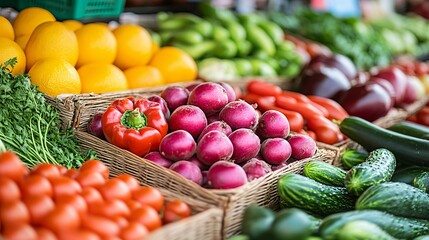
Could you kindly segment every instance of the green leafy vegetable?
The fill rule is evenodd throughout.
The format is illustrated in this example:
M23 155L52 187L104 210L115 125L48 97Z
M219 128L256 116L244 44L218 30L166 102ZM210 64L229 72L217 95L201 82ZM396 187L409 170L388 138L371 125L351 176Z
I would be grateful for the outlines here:
M69 128L65 129L60 128L61 121L58 113L56 109L46 101L43 93L37 90L37 86L31 84L29 76L24 74L12 75L11 70L17 61L14 57L0 66L0 140L4 142L6 148L14 151L29 168L39 163L48 163L59 164L69 168L77 168L86 160L96 157L94 151L89 151L85 152L78 146L77 139L75 139L73 130Z

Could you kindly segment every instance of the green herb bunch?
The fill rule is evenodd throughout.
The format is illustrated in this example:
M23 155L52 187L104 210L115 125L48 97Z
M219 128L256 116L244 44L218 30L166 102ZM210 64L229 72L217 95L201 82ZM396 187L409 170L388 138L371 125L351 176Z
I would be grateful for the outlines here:
M80 148L71 128L62 129L60 117L58 111L50 104L46 101L43 93L37 90L37 86L32 84L28 75L24 74L12 75L13 66L17 63L16 57L0 65L0 140L3 141L7 149L13 150L27 166L32 167L39 163L49 163L62 165L68 168L79 168L84 161L96 157L94 150L84 151Z

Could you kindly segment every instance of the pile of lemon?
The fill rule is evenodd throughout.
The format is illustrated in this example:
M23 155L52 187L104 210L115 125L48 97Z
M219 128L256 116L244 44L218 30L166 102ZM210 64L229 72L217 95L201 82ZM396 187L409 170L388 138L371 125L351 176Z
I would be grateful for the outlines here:
M113 29L106 23L95 23L83 24L77 20L56 21L55 17L48 11L41 8L34 7L21 10L12 23L0 15L0 65L11 58L16 57L18 61L11 73L15 74L28 73L32 82L38 85L40 91L52 96L63 94L98 93L157 86L169 83L192 81L197 77L197 67L193 59L182 50L172 47L159 48L151 38L149 33L143 26L128 24L120 25Z

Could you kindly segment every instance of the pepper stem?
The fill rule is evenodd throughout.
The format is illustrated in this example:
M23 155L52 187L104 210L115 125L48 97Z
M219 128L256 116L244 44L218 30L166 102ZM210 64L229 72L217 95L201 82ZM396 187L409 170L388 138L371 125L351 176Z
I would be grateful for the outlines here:
M121 125L125 126L125 127L134 129L139 130L147 125L147 118L143 112L142 114L139 110L139 108L137 108L133 110L129 110L125 111L121 118L121 122L120 120Z

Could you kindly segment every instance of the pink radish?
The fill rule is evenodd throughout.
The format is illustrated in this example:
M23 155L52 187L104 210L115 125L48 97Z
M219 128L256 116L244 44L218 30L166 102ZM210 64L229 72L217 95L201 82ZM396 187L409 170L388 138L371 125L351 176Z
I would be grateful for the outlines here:
M242 167L234 163L226 161L218 161L212 165L208 171L207 175L208 185L210 188L217 189L230 189L240 187L248 182L246 174Z
M166 158L172 161L186 160L191 158L194 154L196 150L196 143L193 138L191 134L186 131L182 130L177 130L166 135L161 141L159 149L160 153Z
M271 138L264 140L261 146L261 154L264 160L269 163L271 164L278 165L285 162L286 161L291 157L292 151L291 147L289 143L289 142L282 138Z
M198 159L207 165L211 165L218 161L225 160L229 160L233 153L233 146L230 140L224 133L217 131L210 131L203 136L199 141L197 145L197 149L196 151Z
M200 134L207 125L207 120L205 115L203 111L199 108L195 106L191 105L184 105L179 107L171 114L169 122L169 127L171 131L184 130L190 133L194 139L198 138Z
M250 129L240 128L233 132L228 136L232 143L234 148L232 158L236 163L240 163L248 160L256 156L259 151L261 146L259 137Z

